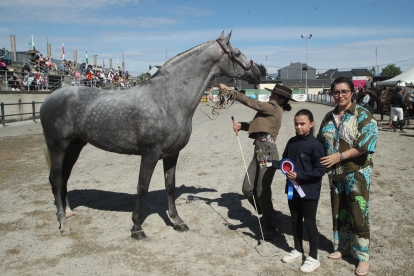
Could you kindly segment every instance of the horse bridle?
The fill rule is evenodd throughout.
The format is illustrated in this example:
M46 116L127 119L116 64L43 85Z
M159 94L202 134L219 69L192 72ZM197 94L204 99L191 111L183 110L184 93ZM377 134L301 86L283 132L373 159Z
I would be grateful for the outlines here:
M247 72L252 66L254 61L250 60L250 64L246 67L239 61L235 58L232 52L231 53L231 54L228 52L220 42L217 38L217 43L218 43L225 53L226 54L228 55L231 60L237 63Z

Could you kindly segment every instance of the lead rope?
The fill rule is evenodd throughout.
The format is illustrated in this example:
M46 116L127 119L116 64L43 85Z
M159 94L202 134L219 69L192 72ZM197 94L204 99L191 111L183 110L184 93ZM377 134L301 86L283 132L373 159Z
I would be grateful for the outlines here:
M230 107L235 101L235 97L232 95L231 91L233 91L232 89L228 88L229 87L223 88L219 87L218 100L219 101L214 102L212 106L208 104L200 105L199 110L203 113L207 115L209 119L213 120L217 119L219 114L222 109L226 109ZM211 117L205 112L201 109L205 106L212 107L212 115L217 117L213 118Z
M236 136L240 147L240 149L242 156L246 173L251 189L253 200L254 205L259 224L260 230L262 237L263 243L265 250L266 252L267 250L265 243L264 237L261 224L257 207L254 195L253 189L248 172L247 167L244 156L240 141L237 130L236 132ZM235 125L234 117L232 116L233 125Z

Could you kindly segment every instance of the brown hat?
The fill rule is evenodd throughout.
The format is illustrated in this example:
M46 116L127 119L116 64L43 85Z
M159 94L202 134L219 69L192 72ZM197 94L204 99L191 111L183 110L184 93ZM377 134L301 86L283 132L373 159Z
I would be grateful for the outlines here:
M292 98L291 99L292 91L292 90L287 87L284 86L279 84L276 84L273 89L273 90L266 88L265 89L272 92L285 97L288 99L296 102L297 101Z

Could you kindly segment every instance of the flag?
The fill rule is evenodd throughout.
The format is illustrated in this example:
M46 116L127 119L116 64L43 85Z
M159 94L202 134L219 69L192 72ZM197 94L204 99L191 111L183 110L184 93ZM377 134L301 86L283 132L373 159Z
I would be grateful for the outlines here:
M104 53L103 55L103 68L105 68Z
M30 42L31 46L30 44L30 49L33 50L35 46L34 44L33 33L31 36L31 44Z
M119 70L118 59L117 57L117 70Z
M88 64L88 60L87 49L86 52L86 64Z
M64 45L62 42L62 53L61 60L64 60L65 56Z

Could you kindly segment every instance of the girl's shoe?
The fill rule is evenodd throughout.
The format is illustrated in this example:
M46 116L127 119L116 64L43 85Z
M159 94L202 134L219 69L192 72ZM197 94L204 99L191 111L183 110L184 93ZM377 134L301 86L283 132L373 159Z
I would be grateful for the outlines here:
M317 259L315 259L310 256L308 256L303 264L300 268L300 271L303 272L309 273L315 271L320 265L320 261Z
M361 268L358 264L358 266L355 271L356 275L359 276L363 276L368 274L369 273L370 263L369 261L368 264L365 268Z
M291 263L295 261L296 260L302 260L302 253L300 252L295 249L293 249L293 250L282 258L282 261L285 263Z

